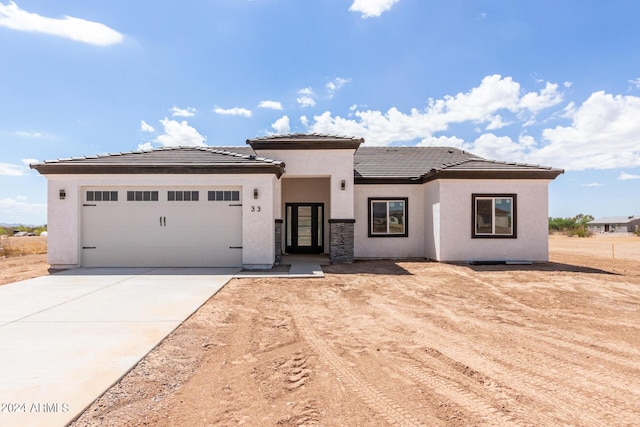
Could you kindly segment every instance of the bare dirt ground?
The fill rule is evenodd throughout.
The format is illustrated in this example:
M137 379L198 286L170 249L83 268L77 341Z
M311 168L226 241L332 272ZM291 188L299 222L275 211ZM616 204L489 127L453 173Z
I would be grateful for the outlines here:
M640 426L640 273L640 238L631 241L629 259L591 253L590 246L605 240L551 237L551 264L528 266L471 266L421 262L365 262L327 267L324 279L234 279L213 297L76 420L75 426L231 426L376 426L399 425L447 426Z
M28 279L48 274L48 270L49 266L46 262L46 237L21 237L17 238L4 236L0 236L0 285Z

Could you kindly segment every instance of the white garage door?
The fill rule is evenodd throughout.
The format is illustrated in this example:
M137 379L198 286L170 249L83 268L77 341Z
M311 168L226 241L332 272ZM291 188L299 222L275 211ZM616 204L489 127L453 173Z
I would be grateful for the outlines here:
M242 213L240 188L83 188L82 225L82 267L226 267L242 265Z

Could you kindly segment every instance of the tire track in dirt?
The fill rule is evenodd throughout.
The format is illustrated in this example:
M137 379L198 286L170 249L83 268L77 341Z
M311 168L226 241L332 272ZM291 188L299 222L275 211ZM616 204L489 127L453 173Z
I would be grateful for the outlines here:
M375 412L391 425L410 426L424 426L421 421L412 416L410 412L401 405L388 397L361 377L327 347L323 342L313 331L304 317L298 310L299 305L290 298L290 305L295 324L297 325L303 338L316 350L338 377L344 380L347 386L357 395ZM429 426L438 425L443 425L441 421L435 417L427 420Z
M397 372L393 377L399 378L406 377L405 382L412 379L422 385L427 387L431 392L444 398L469 413L482 418L483 424L487 422L491 425L522 425L517 423L510 417L502 413L506 402L498 400L473 379L468 376L463 370L460 363L451 366L434 358L425 359L414 352L406 358L390 363L389 358L385 363L369 366L363 366L362 370L373 372L381 366L387 366L389 370ZM407 342L407 336L399 334L385 325L378 325L380 329L385 331L382 335L386 340L390 339L397 342ZM349 312L353 309L339 296L334 294L331 303L332 307L342 312ZM518 405L514 399L507 399L512 406ZM420 364L407 365L409 360ZM471 391L465 390L467 386ZM401 368L396 368L399 364Z
M519 346L509 346L504 357L513 358L517 351L520 358L519 362L524 362L533 366L546 366L561 367L557 372L562 374L567 379L575 378L588 379L589 384L594 390L606 388L614 388L624 393L640 394L633 384L629 382L629 378L637 377L638 371L637 355L628 354L621 356L613 351L604 347L594 349L594 344L580 339L561 340L540 334L523 327L515 330L511 327L494 323L489 323L480 318L476 318L474 323L484 323L486 330L501 330L503 334L514 340L518 338ZM610 399L607 395L600 394L601 404L609 406L614 412L615 409L638 410L638 408L627 405L626 401ZM630 367L637 372L621 375L611 375L611 371L600 368L600 361L609 364L614 363L628 371ZM575 362L581 358L586 359L586 354L590 358L598 358L599 360L592 360L587 367ZM538 318L542 317L536 308L527 307L531 318ZM495 287L480 279L472 278L477 283L495 289ZM557 374L545 377L550 380L554 379ZM540 344L545 342L551 349ZM567 354L564 358L559 355ZM553 329L548 332L553 333Z
M427 347L435 348L449 358L455 361L473 365L477 360L483 360L485 367L505 383L520 385L519 389L510 393L512 397L521 394L549 409L549 413L562 414L561 418L548 419L547 425L555 425L562 420L576 415L573 409L577 406L588 410L580 412L577 416L586 425L606 425L611 422L595 418L591 415L601 413L603 405L609 408L608 415L614 414L620 409L617 401L613 402L605 398L593 404L590 397L577 394L581 389L573 386L574 392L568 393L560 388L553 388L548 385L557 383L557 377L542 374L538 371L525 368L533 362L522 360L509 362L513 357L513 353L496 355L496 347L487 348L480 354L474 349L469 347L454 349L446 336L436 338L437 330L430 330L427 335L423 324L416 326L416 321L410 318L405 320L402 330L414 330L412 335L402 334L395 339L409 341L423 345L428 342ZM403 314L392 309L390 304L385 307L389 312L392 319L399 320L407 317ZM538 420L541 414L534 414L533 418ZM491 355L493 363L487 360L487 355ZM566 380L571 384L571 376ZM506 367L509 373L504 374ZM471 367L477 370L483 368ZM513 351L513 346L508 348ZM534 364L530 366L541 366ZM455 381L461 380L457 377Z

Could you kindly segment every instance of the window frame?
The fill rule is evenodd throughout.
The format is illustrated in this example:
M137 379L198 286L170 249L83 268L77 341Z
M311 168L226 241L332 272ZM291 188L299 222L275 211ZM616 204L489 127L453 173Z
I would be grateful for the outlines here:
M409 220L408 215L409 210L408 207L408 197L368 197L368 217L367 221L368 233L368 237L383 237L387 238L402 237L408 237ZM373 232L373 206L374 202L386 202L387 204L386 212L387 216L387 230L389 230L389 202L404 202L404 233L388 233Z
M474 193L472 196L471 219L471 238L504 239L517 239L517 194L511 193ZM511 199L512 206L511 217L511 234L495 234L495 217L495 199ZM477 224L477 200L492 200L492 233L478 233L476 228Z

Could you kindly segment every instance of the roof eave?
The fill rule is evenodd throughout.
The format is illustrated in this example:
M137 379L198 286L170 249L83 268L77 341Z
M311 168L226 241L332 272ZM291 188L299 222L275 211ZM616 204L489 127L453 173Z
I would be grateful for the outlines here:
M216 165L204 164L166 165L124 165L102 164L75 164L53 163L37 163L29 166L33 169L37 170L41 175L58 174L176 174L247 174L274 173L279 179L284 172L285 163L271 164L228 164Z

